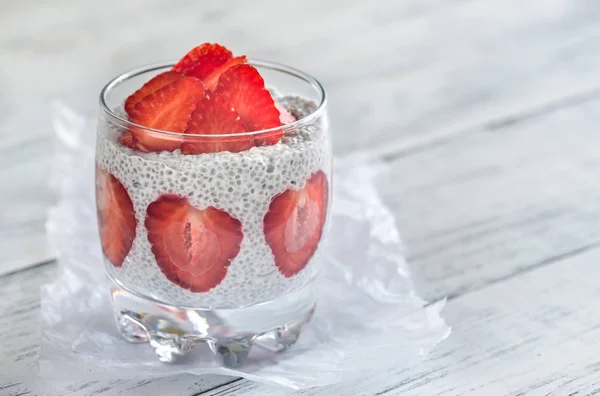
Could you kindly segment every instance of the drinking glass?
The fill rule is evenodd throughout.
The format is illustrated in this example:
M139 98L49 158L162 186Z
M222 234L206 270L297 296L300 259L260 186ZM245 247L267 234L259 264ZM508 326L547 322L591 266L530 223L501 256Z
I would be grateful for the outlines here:
M111 296L118 329L128 342L151 344L161 361L171 362L191 351L200 343L206 343L219 362L228 367L241 366L254 345L280 352L295 343L314 310L318 294L318 278L322 268L332 184L332 159L325 90L317 80L304 72L272 62L251 60L251 64L259 70L279 109L286 108L296 120L277 128L232 135L191 135L151 129L130 122L124 110L125 99L154 76L171 68L173 64L157 64L126 72L110 81L101 92L96 147L96 193L100 234L106 272L111 281ZM146 143L159 141L166 151L143 150ZM133 136L142 149L127 147Z

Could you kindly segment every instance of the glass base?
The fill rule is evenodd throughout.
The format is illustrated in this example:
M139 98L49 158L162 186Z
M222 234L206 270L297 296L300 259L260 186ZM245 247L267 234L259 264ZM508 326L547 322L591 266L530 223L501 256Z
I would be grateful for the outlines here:
M258 346L274 352L279 352L288 348L296 342L305 324L311 319L316 304L315 281L311 284L267 302L241 308L215 309L204 309L185 307L177 307L161 303L130 292L115 284L111 289L111 296L118 329L126 340L133 343L149 343L154 349L160 361L170 363L192 351L199 343L206 343L217 361L225 367L234 368L242 366L246 360L253 346Z

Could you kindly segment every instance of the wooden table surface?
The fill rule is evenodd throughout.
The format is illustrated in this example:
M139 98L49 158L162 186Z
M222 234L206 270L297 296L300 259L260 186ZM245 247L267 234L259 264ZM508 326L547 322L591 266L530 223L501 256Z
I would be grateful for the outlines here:
M0 396L219 395L591 395L600 392L600 315L596 303L600 298L600 69L600 2L591 0L434 0L370 1L350 0L258 1L126 0L84 1L0 0L0 252ZM303 392L285 391L234 378L182 376L151 380L59 381L40 379L34 373L38 351L39 286L53 278L56 267L44 236L45 213L55 199L46 184L52 152L51 102L57 97L93 113L100 87L114 74L142 64L174 58L203 41L218 41L238 52L291 64L320 78L330 93L330 112L337 156L359 152L389 162L393 170L383 190L385 201L393 208L420 293L429 300L449 296L444 315L454 334L411 370L390 370L368 378Z

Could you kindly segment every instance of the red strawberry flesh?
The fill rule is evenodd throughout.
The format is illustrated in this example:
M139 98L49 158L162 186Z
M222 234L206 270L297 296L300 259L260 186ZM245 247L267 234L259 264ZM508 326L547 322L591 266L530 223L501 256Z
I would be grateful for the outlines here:
M229 60L223 64L216 68L207 76L203 80L208 90L214 90L218 84L219 78L221 74L231 67L241 64L247 63L247 56L239 56L241 57L236 57Z
M138 90L130 96L127 99L125 103L125 111L130 115L134 106L146 97L154 93L158 90L168 85L183 76L181 73L171 71L167 71L156 76L149 81L145 84Z
M211 72L232 58L232 53L226 48L218 44L205 43L196 47L190 51L174 66L172 70L178 72L201 79L203 79L208 76Z
M248 132L247 128L235 110L225 102L221 96L209 95L199 102L189 121L185 134L206 135L214 135L237 134ZM182 154L197 154L222 151L239 152L247 150L253 147L252 137L244 136L219 137L201 136L186 136L181 147Z
M119 137L119 142L126 147L146 152L172 151L182 147L185 154L198 154L206 152L225 151L238 152L257 146L277 144L284 132L278 128L296 120L281 104L275 102L265 87L265 83L257 69L247 63L246 56L234 57L230 50L218 44L204 43L191 50L169 71L157 75L128 98L125 104L125 109L132 122L149 129L133 127ZM197 135L231 134L228 138L208 138L191 137L187 139L177 134ZM267 129L275 129L267 133L255 134L250 138L234 135L250 131L254 132ZM203 99L210 91L215 95L211 97L223 99L215 103ZM192 114L197 107L201 110L195 113L195 123L190 124ZM159 131L175 132L173 134L163 133Z
M148 233L148 238L158 265L167 278L178 285L193 292L206 292L220 284L227 274L228 267L239 252L243 236L241 223L226 212L212 207L201 209L192 206L187 198L168 194L161 196L148 206L145 223Z
M238 113L240 117L250 131L256 131L274 128L281 126L280 113L277 109L269 91L265 87L264 81L257 69L250 65L246 64L241 64L229 68L220 76L218 84L215 90L215 95L223 96L226 102L230 104ZM267 145L277 143L281 137L282 131L276 131L267 135L255 137L255 145Z
M137 223L132 202L125 188L122 184L115 176L96 166L96 200L102 250L106 258L116 267L121 267L132 246L136 233L136 227Z
M123 145L132 149L137 149L135 140L131 131L127 130L122 133L119 137L119 142Z
M145 127L162 131L181 133L185 131L191 115L199 101L204 97L206 89L201 81L193 77L181 77L172 83L160 89L143 99L133 107L130 113L130 120L134 123ZM138 148L144 151L172 151L180 147L183 140L181 136L152 131L139 128L131 128L135 142L139 143Z
M315 252L321 238L326 216L328 197L328 183L324 171L318 171L309 179L303 189L297 190L288 190L273 199L263 221L263 226L265 238L273 253L276 265L281 274L288 278L295 275L304 269Z

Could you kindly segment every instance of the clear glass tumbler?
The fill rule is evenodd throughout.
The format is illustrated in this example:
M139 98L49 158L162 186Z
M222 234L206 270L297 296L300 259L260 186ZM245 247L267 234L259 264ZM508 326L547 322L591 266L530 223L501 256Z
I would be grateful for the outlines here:
M331 200L332 160L325 91L316 79L296 69L266 61L250 61L263 77L279 108L285 107L297 120L278 128L232 135L190 135L150 129L130 122L123 108L125 99L146 81L171 68L172 64L153 65L125 73L110 81L101 92L96 149L96 190L99 226L106 271L113 283L111 293L118 329L129 342L149 342L162 362L170 362L192 350L199 343L206 343L219 362L232 368L243 364L252 346L257 345L273 351L281 351L294 343L315 309L317 279L324 261L322 256L329 204ZM133 135L138 142L161 140L170 151L146 152L126 147Z

